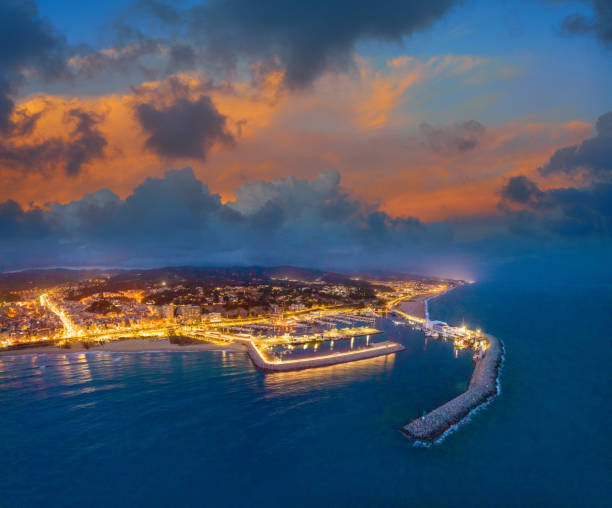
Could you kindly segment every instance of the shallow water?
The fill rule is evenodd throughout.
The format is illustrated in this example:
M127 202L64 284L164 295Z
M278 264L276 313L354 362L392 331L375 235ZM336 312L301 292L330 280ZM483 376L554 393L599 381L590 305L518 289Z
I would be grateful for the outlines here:
M404 423L465 390L473 368L469 353L455 354L451 344L424 338L423 334L385 323L388 340L400 340L408 347L404 352L354 363L290 373L265 374L255 370L245 354L233 352L135 353L97 353L0 358L0 506L127 506L187 505L192 506L409 506L603 506L607 503L610 448L608 436L609 366L609 290L581 291L581 298L566 293L526 293L522 288L476 285L459 289L429 303L432 317L485 329L503 339L508 353L502 379L502 395L439 446L416 449L398 430Z

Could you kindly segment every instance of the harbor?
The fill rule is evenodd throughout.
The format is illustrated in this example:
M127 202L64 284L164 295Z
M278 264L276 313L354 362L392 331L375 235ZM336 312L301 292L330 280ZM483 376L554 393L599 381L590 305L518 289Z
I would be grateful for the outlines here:
M482 333L481 330L471 330L464 326L458 327L449 325L442 321L429 319L428 297L413 303L411 310L416 310L416 316L407 313L396 307L389 309L400 321L393 321L397 325L405 325L424 332L427 337L453 341L455 350L468 349L473 350L474 369L467 390L456 397L402 427L402 431L417 443L432 443L442 438L451 428L460 423L475 410L496 396L499 391L499 377L504 351L502 341L491 335Z

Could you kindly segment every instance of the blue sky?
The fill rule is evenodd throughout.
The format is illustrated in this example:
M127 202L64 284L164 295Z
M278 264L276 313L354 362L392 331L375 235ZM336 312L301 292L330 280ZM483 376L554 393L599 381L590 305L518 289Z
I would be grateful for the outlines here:
M407 53L420 58L449 54L473 55L490 58L509 71L512 77L497 79L472 91L472 95L491 98L479 112L479 119L486 122L511 119L519 115L536 114L543 120L559 121L579 118L593 122L604 109L612 109L612 53L591 37L572 37L560 34L559 26L566 16L577 12L590 16L592 8L585 2L519 1L490 2L482 0L470 0L454 7L430 28L403 39L400 44L365 41L358 43L357 50L364 55L375 57L382 61ZM48 17L59 32L65 35L71 44L85 43L98 48L109 47L117 40L112 26L118 16L133 9L134 3L124 0L110 0L101 3L81 2L70 0L40 0L41 16ZM465 93L450 104L439 101L423 104L424 112L432 121L460 120L459 115L466 114L456 104L470 99L470 93ZM127 76L108 76L105 80L85 85L87 90L110 91L134 84ZM196 2L182 1L173 4L186 6ZM449 105L456 117L448 116ZM130 20L138 25L138 16Z

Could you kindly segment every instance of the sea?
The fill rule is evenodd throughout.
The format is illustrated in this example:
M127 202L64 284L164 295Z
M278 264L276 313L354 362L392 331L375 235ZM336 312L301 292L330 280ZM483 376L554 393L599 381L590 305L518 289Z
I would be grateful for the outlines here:
M612 293L608 284L522 284L511 281L477 283L461 287L429 302L431 318L485 330L503 340L506 351L501 380L501 394L437 445L416 447L400 430L404 424L465 390L472 371L471 354L388 320L380 322L387 339L401 341L407 349L394 355L347 364L289 373L258 372L244 353L228 351L120 353L98 352L0 357L0 507L81 506L332 507L586 507L611 506L612 450L610 436Z

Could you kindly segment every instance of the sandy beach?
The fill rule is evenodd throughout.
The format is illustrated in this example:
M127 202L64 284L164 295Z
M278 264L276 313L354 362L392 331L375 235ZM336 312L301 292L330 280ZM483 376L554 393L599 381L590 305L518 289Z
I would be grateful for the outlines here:
M432 298L432 294L423 294L414 297L410 300L400 302L397 306L399 309L407 314L424 319L426 318L426 311L425 302L428 298Z
M86 349L81 343L74 343L71 348L62 348L53 346L47 347L37 347L14 350L6 350L0 351L0 356L12 356L45 353L46 354L64 354L91 351L126 352L167 351L220 351L224 350L241 351L246 351L247 347L245 345L233 343L223 344L216 344L203 342L200 344L179 345L170 343L167 338L139 338L119 341L111 341L100 345L92 346Z
M429 293L418 295L409 300L401 301L396 307L400 310L409 315L424 319L428 319L426 302L429 300L440 297L455 288L452 287L438 293Z

